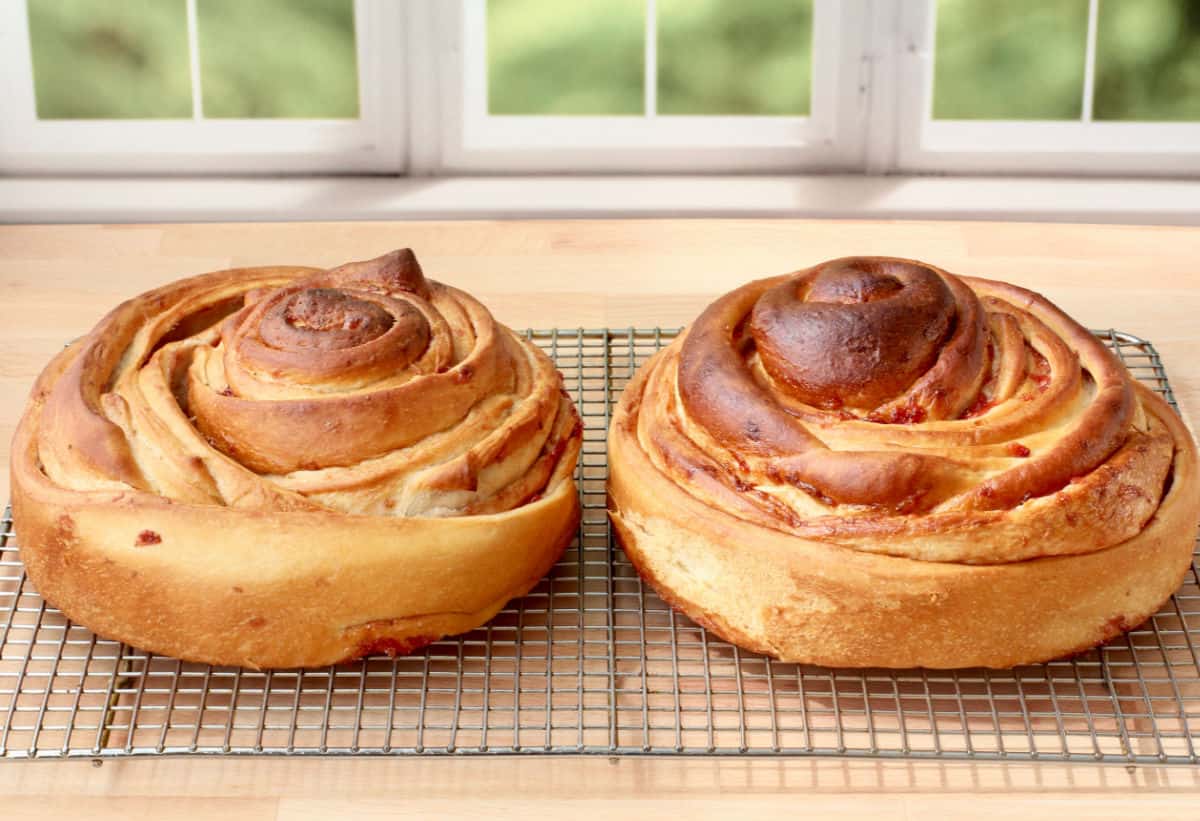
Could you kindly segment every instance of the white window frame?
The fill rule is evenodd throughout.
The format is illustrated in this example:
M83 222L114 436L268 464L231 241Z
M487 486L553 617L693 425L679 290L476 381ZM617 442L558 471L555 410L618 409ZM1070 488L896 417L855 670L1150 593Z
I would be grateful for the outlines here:
M1000 174L1096 176L1130 175L1183 177L1200 175L1200 123L1093 122L1091 116L1098 0L1090 0L1083 121L936 121L931 119L936 0L814 0L812 114L806 117L691 116L665 115L641 117L490 116L486 110L486 0L355 0L361 117L353 120L202 119L195 46L195 0L188 0L195 110L191 120L38 120L35 114L26 2L0 1L0 174L177 174L242 175L328 173L453 176L615 173L794 174L808 171L880 174ZM655 37L646 38L646 106L653 111L656 80ZM655 13L649 13L646 32L654 35Z
M923 173L1001 173L1090 175L1190 176L1200 173L1200 122L1129 122L1095 121L1092 116L1095 85L1097 20L1100 0L1089 0L1088 29L1080 121L932 120L933 84L936 41L936 0L894 3L897 64L892 72L899 82L895 143L880 162L884 170Z
M410 0L410 28L423 34L417 42L434 44L426 53L414 53L409 75L416 78L438 77L436 90L409 89L415 105L429 104L427 109L413 113L423 124L414 130L410 167L414 173L643 172L723 172L833 170L856 168L862 153L861 26L869 0L814 0L811 114L807 116L689 116L656 114L656 2L647 0L645 50L644 116L500 116L487 113L486 0Z
M198 173L379 172L402 173L406 151L404 56L394 43L403 36L404 12L402 4L384 0L355 0L356 40L359 81L359 118L351 119L203 119L198 63L195 0L186 0L193 99L192 119L39 120L36 114L26 2L22 0L0 1L0 91L4 116L0 117L0 173Z

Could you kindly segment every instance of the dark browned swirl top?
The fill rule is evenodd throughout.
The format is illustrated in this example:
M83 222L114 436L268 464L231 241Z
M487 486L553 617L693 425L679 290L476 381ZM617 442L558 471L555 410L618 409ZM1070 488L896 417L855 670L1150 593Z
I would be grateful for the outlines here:
M827 264L806 278L786 281L765 291L751 309L750 331L763 366L778 387L799 400L822 408L876 408L902 395L930 369L945 348L960 354L925 381L937 381L943 401L953 394L954 400L939 403L947 411L961 410L970 386L955 390L956 384L978 378L983 370L983 319L975 296L962 284L945 280L924 266L888 260L848 260ZM951 333L958 337L946 344Z
M182 281L119 306L87 336L48 398L38 455L48 477L77 490L129 488L180 501L269 509L332 509L350 513L441 516L506 511L542 494L561 460L573 458L578 449L578 418L550 359L496 321L484 307L464 292L427 280L408 249L328 270L293 268L239 269Z
M864 549L930 559L990 562L1096 549L1130 536L1154 513L1172 456L1171 439L1144 409L1128 372L1098 340L1039 295L1002 283L957 277L930 265L904 259L869 257L834 260L787 276L753 282L714 301L679 340L648 364L632 390L642 391L634 433L655 464L696 495L751 521ZM1120 515L1104 512L1119 494ZM1033 531L1023 517L1038 517Z

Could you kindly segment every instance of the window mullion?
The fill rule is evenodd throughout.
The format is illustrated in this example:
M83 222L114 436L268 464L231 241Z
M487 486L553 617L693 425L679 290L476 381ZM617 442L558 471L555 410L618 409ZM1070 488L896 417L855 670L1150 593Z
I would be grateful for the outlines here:
M196 6L196 0L186 0L187 28L187 35L189 51L189 68L191 81L192 109L193 119L198 121L203 119L203 104L202 81L200 67L198 27L198 18Z
M397 42L404 42L406 26L405 4L392 3L387 0L355 0L355 19L360 109L360 118L369 125L379 157L373 170L403 173L407 156L407 71L405 49L397 47Z
M1096 48L1098 29L1098 12L1099 0L1089 0L1085 61L1084 82L1082 104L1082 121L1086 123L1091 122L1093 118Z
M4 94L3 115L0 119L0 137L8 127L30 122L36 119L36 112L27 11L27 3L0 3L0 93Z
M657 82L658 76L657 53L657 0L646 0L645 13L644 87L644 113L646 117L655 117L657 113Z
M893 52L894 63L889 67L894 77L893 135L891 161L886 171L909 171L911 159L921 152L925 129L932 112L933 76L937 0L911 0L897 5L896 43Z
M435 173L440 166L443 142L446 138L449 110L456 105L461 105L457 84L444 83L444 62L439 48L445 23L440 17L436 0L409 0L405 3L407 119L407 149L406 166L408 175L421 176ZM441 4L448 8L456 4Z
M826 142L830 150L829 166L834 169L861 170L867 91L861 71L866 39L865 32L868 0L815 0L813 6L812 79L810 120L813 140Z
M869 174L883 174L895 168L898 123L899 50L895 47L900 25L900 4L878 0L868 0L867 38L862 63L864 81L868 87L863 170Z

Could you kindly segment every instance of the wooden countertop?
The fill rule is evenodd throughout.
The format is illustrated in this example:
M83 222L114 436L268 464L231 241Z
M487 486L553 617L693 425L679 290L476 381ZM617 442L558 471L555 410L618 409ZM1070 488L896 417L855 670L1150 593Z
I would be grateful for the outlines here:
M1186 417L1196 419L1200 403L1200 228L963 223L754 220L750 221L456 222L0 227L0 459L7 465L9 441L34 376L63 343L87 331L106 309L129 296L181 276L233 266L288 263L326 266L412 245L429 275L473 292L511 327L677 326L687 323L712 297L748 279L792 270L828 258L852 254L883 254L923 259L957 272L1003 279L1041 291L1089 327L1112 327L1149 338L1159 350ZM1200 769L1041 763L965 763L825 759L501 758L362 760L169 759L90 762L0 762L0 791L6 812L98 818L138 817L309 818L349 809L357 816L477 817L503 811L535 818L659 815L789 817L799 812L902 818L944 814L1035 819L1084 816L1162 818L1194 813L1200 789ZM8 497L8 471L0 471L0 500Z

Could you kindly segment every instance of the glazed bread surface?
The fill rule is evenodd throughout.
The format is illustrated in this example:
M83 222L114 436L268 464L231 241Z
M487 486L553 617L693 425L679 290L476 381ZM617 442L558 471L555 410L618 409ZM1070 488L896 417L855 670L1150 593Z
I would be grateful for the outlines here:
M472 296L426 278L412 253L406 250L329 270L295 267L229 269L176 282L123 303L50 363L38 380L15 436L12 461L14 525L30 578L46 600L99 635L186 660L256 667L319 666L377 652L402 653L483 623L545 575L574 534L579 510L572 476L581 441L581 423L552 362L532 344L501 324Z
M1177 588L1190 565L1200 507L1194 441L1174 412L1156 394L1137 384L1105 345L1043 297L1010 284L957 276L928 264L885 256L837 259L799 272L749 283L716 300L687 331L642 367L623 395L610 429L610 514L629 558L669 602L731 642L787 660L851 667L1008 667L1085 650L1141 623Z

